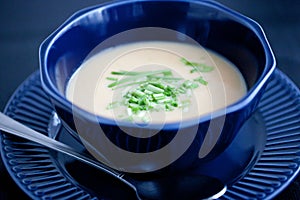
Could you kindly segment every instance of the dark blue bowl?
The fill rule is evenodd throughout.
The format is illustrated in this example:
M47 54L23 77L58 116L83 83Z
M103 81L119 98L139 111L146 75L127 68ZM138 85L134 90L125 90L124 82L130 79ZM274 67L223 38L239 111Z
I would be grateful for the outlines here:
M275 59L262 29L256 22L238 13L215 2L194 0L128 0L113 2L88 8L77 12L44 41L40 48L40 65L42 86L52 101L56 111L65 126L69 131L79 135L87 148L97 159L116 169L128 172L148 172L160 170L170 171L175 170L183 170L189 167L194 167L219 154L229 145L242 125L254 112L276 64ZM120 123L113 120L94 115L73 105L65 96L65 89L69 79L86 57L98 44L115 35L124 31L144 27L159 27L177 31L190 37L206 48L211 49L221 54L230 60L238 67L245 79L248 87L248 94L234 104L198 119L174 123L163 124L158 131L158 126L149 127L135 126L125 122ZM149 132L153 130L159 132L146 138L133 136L127 132Z

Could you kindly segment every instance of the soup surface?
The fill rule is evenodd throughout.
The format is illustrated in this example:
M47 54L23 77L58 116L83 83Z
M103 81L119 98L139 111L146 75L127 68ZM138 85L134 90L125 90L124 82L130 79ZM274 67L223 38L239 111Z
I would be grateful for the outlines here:
M214 52L195 45L176 42L160 41L145 41L125 44L109 48L94 54L87 59L77 70L70 79L66 89L66 95L68 99L76 105L90 112L100 116L121 120L128 120L136 122L154 123L173 122L187 119L196 118L200 116L225 107L236 102L244 96L246 92L246 84L239 70L230 61Z

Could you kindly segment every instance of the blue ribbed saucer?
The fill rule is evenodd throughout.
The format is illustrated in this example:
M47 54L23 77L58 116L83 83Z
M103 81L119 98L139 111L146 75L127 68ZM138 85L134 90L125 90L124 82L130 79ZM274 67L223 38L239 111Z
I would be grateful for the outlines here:
M228 184L228 191L219 199L272 199L291 183L299 172L300 158L300 95L299 90L292 81L277 69L273 75L259 106L258 111L254 114L240 131L232 144L217 158L198 168L195 172L218 177ZM10 175L23 191L30 197L35 199L134 199L134 194L125 186L108 176L67 156L54 152L34 143L3 133L0 137L0 149L3 161ZM29 77L16 91L6 106L5 113L13 118L46 135L55 129L53 122L53 110L47 97L41 88L39 75L38 71ZM61 128L57 139L75 147L83 149L80 143L65 130Z

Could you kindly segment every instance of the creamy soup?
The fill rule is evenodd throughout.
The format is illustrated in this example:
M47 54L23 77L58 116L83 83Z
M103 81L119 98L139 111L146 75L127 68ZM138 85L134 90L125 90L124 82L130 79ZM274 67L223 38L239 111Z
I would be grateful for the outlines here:
M121 120L127 120L141 122L152 123L173 122L187 119L196 118L200 116L225 107L236 102L244 96L246 92L246 84L239 70L230 61L218 54L209 50L205 49L200 46L176 42L158 41L147 41L120 45L103 50L88 58L78 69L70 79L66 91L66 95L68 99L76 105L90 112L100 116Z

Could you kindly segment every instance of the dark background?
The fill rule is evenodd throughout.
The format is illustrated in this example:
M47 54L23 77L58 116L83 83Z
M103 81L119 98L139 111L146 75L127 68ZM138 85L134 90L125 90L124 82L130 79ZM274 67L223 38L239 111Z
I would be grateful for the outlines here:
M37 0L0 0L0 103L0 108L2 111L6 103L17 87L32 73L37 70L39 66L38 59L38 49L41 42L74 12L82 8L104 2L99 0L53 0L49 1ZM236 0L217 0L225 5L238 11L260 23L264 29L277 59L277 67L285 73L300 87L300 77L299 73L300 61L300 1L294 0L244 0L240 1ZM0 162L0 199L23 199L22 193L6 173L2 164ZM278 199L300 199L300 182L294 181L286 190L279 195Z

